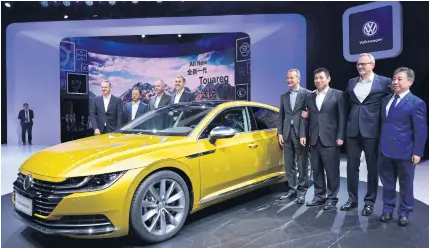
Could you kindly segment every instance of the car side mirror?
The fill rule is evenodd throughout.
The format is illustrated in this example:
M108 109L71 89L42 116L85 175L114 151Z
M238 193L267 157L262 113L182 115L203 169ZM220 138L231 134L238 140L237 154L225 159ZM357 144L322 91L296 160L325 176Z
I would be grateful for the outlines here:
M210 133L209 137L209 141L211 144L215 144L216 140L219 139L231 138L232 137L235 135L235 130L231 128L223 126L218 126L220 127L215 127Z

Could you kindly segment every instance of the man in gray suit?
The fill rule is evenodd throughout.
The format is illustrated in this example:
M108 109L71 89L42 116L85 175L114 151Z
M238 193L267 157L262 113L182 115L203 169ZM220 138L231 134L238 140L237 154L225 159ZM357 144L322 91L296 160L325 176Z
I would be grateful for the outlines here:
M307 202L307 206L315 206L324 205L324 210L335 210L338 202L337 196L340 184L340 146L344 143L346 120L346 106L342 91L334 89L329 87L330 78L330 74L328 70L324 68L319 68L314 73L314 79L317 90L307 96L305 105L308 111L308 119L303 119L305 125L301 125L300 134L300 141L303 146L307 145L307 136L309 140L311 159L311 164L313 172L315 195L312 201Z
M123 103L120 98L112 95L111 92L111 84L106 80L101 83L101 87L102 95L97 97L91 102L89 112L91 117L91 121L94 131L95 135L103 134L112 132L120 128L123 124L124 113L123 110L124 108Z
M307 146L300 146L299 133L302 122L301 112L304 111L305 97L312 92L300 86L300 71L297 69L290 69L287 74L287 84L290 90L281 95L280 104L280 110L278 122L278 137L280 145L284 148L284 156L286 171L286 175L289 187L288 193L280 197L280 200L287 199L296 199L297 204L303 204L305 200L305 195L308 188L308 166L307 162L308 150Z
M154 86L155 96L152 96L149 103L149 109L152 110L166 106L170 104L171 100L171 95L165 92L165 83L162 81L164 80L159 80L155 82Z

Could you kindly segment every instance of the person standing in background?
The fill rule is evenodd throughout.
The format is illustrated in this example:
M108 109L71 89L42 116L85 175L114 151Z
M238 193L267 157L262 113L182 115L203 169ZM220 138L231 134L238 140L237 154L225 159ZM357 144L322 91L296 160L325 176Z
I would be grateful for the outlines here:
M382 102L382 122L380 138L380 153L378 161L378 166L380 178L383 188L383 212L380 218L380 222L386 222L392 220L393 211L395 207L397 194L396 189L397 180L399 180L400 203L397 212L399 217L397 222L401 226L407 226L409 223L409 215L414 209L414 199L413 188L415 168L420 161L425 149L425 145L427 138L427 110L426 103L421 99L411 93L409 89L413 83L416 75L412 69L402 67L395 70L392 83L392 87L394 91L393 96L385 97Z
M141 93L140 89L136 88L132 90L132 101L128 103L125 105L124 114L125 123L127 123L142 115L147 112L148 109L147 104L143 103L140 99L141 99Z
M175 88L176 92L172 95L171 100L171 102L172 104L182 102L191 102L195 100L195 95L190 92L185 91L185 87L186 81L184 77L182 76L180 76L175 79Z
M95 98L93 102L91 103L89 112L91 117L91 123L94 129L94 134L96 135L108 133L112 132L120 128L123 124L124 112L124 108L123 103L120 98L112 95L111 92L111 83L106 80L101 83L101 87L102 95Z
M371 54L365 53L360 55L356 66L359 74L359 76L349 80L347 88L344 93L344 97L347 105L347 113L348 113L346 137L347 159L347 184L349 199L339 210L348 211L358 207L358 201L359 170L362 152L364 151L367 168L367 192L364 201L365 205L361 213L362 216L368 216L372 214L374 210L374 205L377 197L378 185L377 163L380 125L381 100L392 92L391 85L391 79L386 77L380 76L374 73L375 59Z
M280 200L287 199L296 199L296 203L300 204L304 203L308 185L308 147L300 145L299 135L302 122L301 112L304 110L305 100L306 96L312 92L300 86L300 71L297 69L290 69L287 74L287 84L290 90L280 96L280 110L277 128L279 143L284 148L284 155L286 174L289 189L287 193L279 198Z
M29 107L28 103L24 103L23 105L23 109L19 111L18 118L19 120L20 118L21 130L21 137L23 145L26 145L26 133L28 133L28 141L29 145L32 145L32 131L34 115L34 111L28 108Z
M171 98L171 96L167 93L165 91L165 83L162 81L164 80L159 80L155 82L154 87L155 95L151 97L150 101L149 102L149 110L154 110L158 108L166 106L169 104L170 104Z

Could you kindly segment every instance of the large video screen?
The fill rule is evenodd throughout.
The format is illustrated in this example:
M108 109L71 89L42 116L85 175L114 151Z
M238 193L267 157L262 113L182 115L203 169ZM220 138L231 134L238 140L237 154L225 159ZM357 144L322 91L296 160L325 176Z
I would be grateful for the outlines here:
M231 49L218 51L180 57L160 58L142 58L115 56L93 53L88 52L89 72L89 90L91 98L101 95L100 86L104 80L108 80L112 86L112 94L120 97L124 103L130 102L132 89L137 88L141 89L143 102L149 103L150 98L155 95L154 88L154 82L161 79L166 83L166 90L171 96L174 92L174 84L176 77L183 76L186 80L185 89L195 94L196 101L207 100L235 100L235 93L234 88L235 84L234 55L235 49Z

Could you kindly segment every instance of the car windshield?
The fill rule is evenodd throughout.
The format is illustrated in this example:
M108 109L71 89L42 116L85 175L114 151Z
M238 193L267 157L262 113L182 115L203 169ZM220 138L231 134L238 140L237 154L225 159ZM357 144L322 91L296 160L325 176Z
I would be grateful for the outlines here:
M176 105L170 105L147 113L126 124L117 131L121 133L142 134L147 134L165 136L188 136L192 131L213 108L213 106L201 105L182 105L178 104Z

